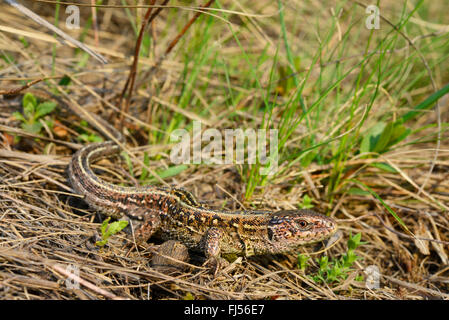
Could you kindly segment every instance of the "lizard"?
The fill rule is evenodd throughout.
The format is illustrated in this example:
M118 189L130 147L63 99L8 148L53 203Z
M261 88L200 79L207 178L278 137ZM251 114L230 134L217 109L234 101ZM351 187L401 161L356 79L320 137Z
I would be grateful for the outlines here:
M249 256L267 254L287 253L295 250L300 246L321 241L329 237L337 231L337 225L334 219L309 209L272 211L264 210L229 211L206 208L199 203L191 193L181 188L152 186L124 187L105 182L95 175L90 165L98 159L116 154L120 151L120 146L112 141L88 144L76 152L71 159L68 172L71 185L77 193L83 195L86 202L91 206L107 215L118 218L123 217L131 223L137 242L146 242L153 234L165 240L179 240L191 249L204 253L207 258L216 258L222 255Z
M68 166L68 176L70 184L76 193L84 196L84 200L92 207L108 216L128 221L132 232L139 243L145 243L153 234L165 240L179 240L190 249L201 252L209 259L217 259L222 255L250 256L268 254L288 253L296 250L301 246L325 240L337 231L337 224L332 218L308 209L275 211L261 210L228 211L208 208L201 205L191 193L181 188L153 186L123 187L106 182L99 178L91 168L91 164L97 160L119 153L122 148L114 141L105 141L86 145L73 154ZM125 142L124 137L111 125L102 119L94 115L95 121L88 121L106 136L105 127L119 142ZM76 109L62 99L42 90L28 90L40 98L52 100L77 113Z

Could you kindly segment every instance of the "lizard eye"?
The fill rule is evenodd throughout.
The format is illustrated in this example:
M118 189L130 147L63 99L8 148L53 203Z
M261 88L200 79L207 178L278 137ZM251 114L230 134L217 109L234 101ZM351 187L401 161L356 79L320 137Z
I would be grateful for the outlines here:
M308 223L307 221L303 220L299 220L298 223L301 228L307 228L309 224Z

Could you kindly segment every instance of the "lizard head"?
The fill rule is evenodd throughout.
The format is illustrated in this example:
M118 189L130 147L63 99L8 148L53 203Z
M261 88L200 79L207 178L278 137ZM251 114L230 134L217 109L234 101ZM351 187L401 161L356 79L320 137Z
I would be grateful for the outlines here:
M286 210L273 213L268 223L268 239L274 247L275 251L282 252L293 250L302 245L317 242L325 239L329 237L337 231L337 223L331 218L315 212L311 210Z

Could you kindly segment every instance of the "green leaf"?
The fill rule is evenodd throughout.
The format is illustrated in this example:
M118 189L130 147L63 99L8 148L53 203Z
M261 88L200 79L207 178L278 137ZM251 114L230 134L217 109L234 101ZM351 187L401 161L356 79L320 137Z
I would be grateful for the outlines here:
M77 58L78 64L77 62L76 68L83 69L86 65L90 57L88 53L84 52L82 52L80 57Z
M355 279L354 280L358 282L364 282L364 276L362 275L357 275Z
M110 224L107 230L107 234L110 236L111 236L119 232L125 228L128 224L128 221L122 220L118 220L120 221L116 221Z
M361 153L371 152L380 153L386 152L390 147L398 143L406 138L411 132L411 130L407 128L400 122L379 122L375 125L367 132L362 140L360 148Z
M319 283L324 282L324 278L323 277L319 275L316 275L311 278L315 281L313 282Z
M394 128L394 124L390 121L384 128L377 141L373 149L371 150L372 152L381 153L385 151L387 146L390 141Z
M30 102L27 102L23 107L24 111L24 115L27 120L27 122L32 122L34 121L35 105Z
M182 164L184 165L179 165L170 167L165 170L158 172L158 174L161 178L165 178L178 175L179 174L188 168L188 165Z
M39 119L39 118L44 116L50 113L55 109L57 105L55 102L51 101L47 101L47 102L40 103L37 107L35 115L35 119Z
M102 246L101 247L105 245L107 245L105 244L109 241L106 239L104 240L97 241L94 243L98 246Z
M188 168L188 165L182 164L184 165L179 165L167 168L166 170L157 171L158 176L163 179L166 178L173 176L175 176L179 174ZM152 178L147 182L149 183L154 180L156 179Z
M28 92L23 96L22 103L22 105L25 107L30 104L32 105L33 109L37 104L37 100L33 94Z
M404 123L423 113L420 111L430 109L436 101L448 93L449 93L449 83L431 95L426 99L422 102L413 108L413 111L411 111L402 116L402 118L398 121L402 121Z
M20 37L19 39L23 46L26 48L30 45L29 44L26 38L24 37Z
M91 134L83 133L79 135L78 134L77 140L87 142L102 142L103 140L102 138L94 134Z
M15 57L8 53L4 53L0 55L0 58L6 62L7 64L11 64L11 65L15 63Z
M144 57L148 56L152 39L150 35L146 33L143 36L142 40L142 44L140 52L140 56Z
M104 141L103 138L95 134L92 134L88 136L88 141L91 142L102 142Z
M326 256L324 256L320 258L318 262L320 266L320 270L323 271L325 271L327 269L328 265L328 257Z
M108 229L108 224L111 218L109 217L107 218L103 221L101 226L100 229L103 236L106 235L107 227Z
M24 117L20 112L15 112L11 115L13 115L15 119L20 121L25 122L27 121Z
M398 143L406 138L412 131L411 129L407 128L400 122L396 122L395 124L394 122L394 129L390 138L390 143L389 141L388 147L389 147Z
M312 199L306 194L303 198L302 204L301 202L299 206L302 209L309 209L314 207L314 205L312 203Z
M110 218L109 216L108 218L103 221L100 228L102 236L102 240L96 242L96 245L100 246L104 246L108 241L109 238L123 229L128 225L128 221L122 220L117 221L109 224Z
M348 251L347 255L344 256L344 267L349 268L353 265L353 264L358 258L358 256L352 251Z
M71 78L65 75L65 76L62 77L58 84L62 86L66 86L70 84L71 82Z
M82 134L81 134L77 136L77 140L87 142L89 142L89 135L84 133Z
M360 150L361 153L365 153L372 152L374 149L380 136L384 129L387 123L383 122L378 122L372 127L366 133L363 138L361 143Z
M371 163L370 166L375 167L384 171L391 173L397 173L397 170L390 165L386 163ZM370 193L362 190L364 192L367 194L369 194ZM360 190L362 189L358 189Z
M308 265L307 262L308 261L310 257L300 254L298 254L298 267L299 269L304 271Z
M338 282L338 278L342 276L342 273L339 267L338 266L334 266L333 268L328 270L327 273L327 279L326 279L328 283L337 282Z
M353 195L366 196L371 194L369 192L356 187L352 187L348 190L348 194Z
M357 233L356 235L350 237L347 243L348 247L348 250L355 250L360 244L361 237L361 233Z
M22 123L22 129L29 133L36 134L38 134L41 130L43 126L42 125L40 122L36 122L32 123Z

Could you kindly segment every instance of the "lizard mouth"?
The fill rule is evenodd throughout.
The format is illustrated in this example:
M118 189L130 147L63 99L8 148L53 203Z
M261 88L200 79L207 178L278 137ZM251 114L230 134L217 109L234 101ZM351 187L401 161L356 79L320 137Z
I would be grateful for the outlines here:
M326 220L328 221L322 221L317 223L314 231L316 234L316 238L322 240L334 234L338 229L337 225L334 221L330 220Z
M276 213L269 223L268 237L272 241L277 241L289 247L296 247L302 245L321 241L329 237L337 231L337 223L331 218L310 210L303 210L301 211L284 211Z
M326 230L330 233L337 231L337 225L334 221L330 220L329 220L327 221L326 221L319 223L318 228L325 230Z
M299 237L302 241L301 240L302 244L315 243L326 239L333 235L338 229L336 222L329 218L330 219L320 219L319 221L315 221L310 229L306 231L299 232ZM291 240L294 241L294 239Z

